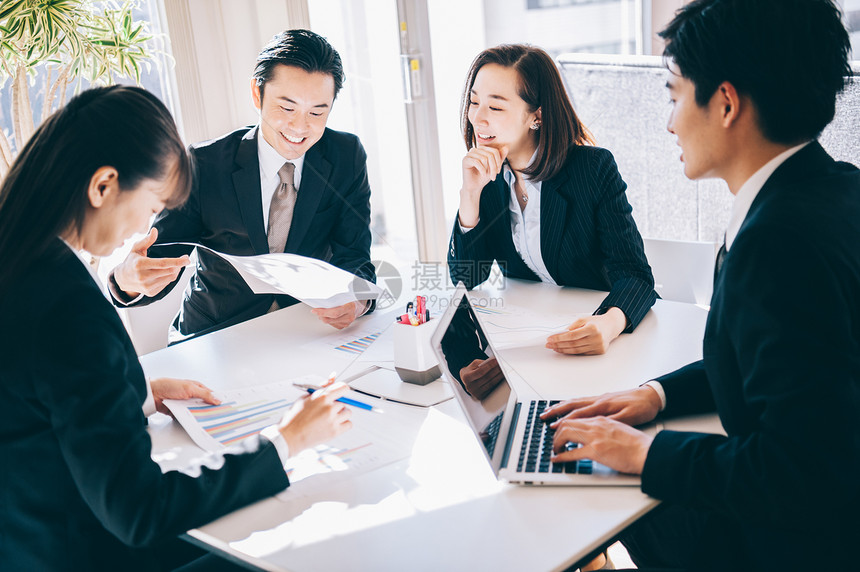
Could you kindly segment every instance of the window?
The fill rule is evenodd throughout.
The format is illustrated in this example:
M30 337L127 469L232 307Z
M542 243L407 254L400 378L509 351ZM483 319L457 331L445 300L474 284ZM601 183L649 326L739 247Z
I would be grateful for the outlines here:
M408 262L417 258L415 242L416 235L409 148L399 54L398 20L395 1L355 2L351 0L308 0L311 29L325 37L340 54L344 65L346 81L333 108L328 124L330 128L355 133L361 140L368 154L367 166L371 189L373 250L372 258Z
M150 50L154 57L152 63L141 68L140 85L161 99L176 117L177 111L173 101L174 83L171 60L168 52L169 46L165 33L162 0L139 0L132 13L133 22L148 22L149 31L155 38ZM37 68L29 90L30 100L36 126L44 119L43 104L46 95L48 78L56 79L58 71L42 65ZM14 138L11 98L12 92L11 81L7 80L0 90L0 126L15 150L18 146ZM102 279L115 266L125 258L134 240L139 240L139 236L128 241L126 245L101 261L99 268ZM91 84L81 77L68 84L65 94L65 102L72 98L75 93L88 88ZM134 85L134 78L118 78L117 83Z
M157 57L157 61L148 66L144 66L141 71L141 85L159 97L175 115L176 111L172 101L172 84L167 43L161 14L162 0L139 0L133 12L133 20L137 22L144 21L148 23L150 32L157 38L154 44L157 51L161 52ZM55 81L58 73L56 66L49 68L44 65L39 65L32 79L29 92L31 105L36 126L43 120L43 105L47 89L48 75ZM0 127L6 135L13 149L17 149L18 145L14 138L12 110L12 81L8 79L0 88ZM66 102L76 93L89 87L89 83L80 77L68 84L65 94ZM117 79L117 83L134 84L134 78Z
M860 60L860 0L839 0L839 4L843 12L844 21L850 35L852 47L853 60Z

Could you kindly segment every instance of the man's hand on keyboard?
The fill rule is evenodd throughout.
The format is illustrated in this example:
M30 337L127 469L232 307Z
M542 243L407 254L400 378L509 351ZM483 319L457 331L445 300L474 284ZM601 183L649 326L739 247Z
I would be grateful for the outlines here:
M662 404L659 396L654 389L648 386L642 386L632 390L604 394L599 396L578 398L562 402L546 410L540 417L545 421L559 419L555 424L564 419L581 419L602 416L631 425L640 425L654 420L659 412Z
M564 419L554 425L556 429L553 441L553 462L558 463L584 459L589 459L603 464L620 472L632 474L642 474L647 453L654 438L624 423L604 417L594 417L585 419ZM579 443L579 447L569 448L568 443Z

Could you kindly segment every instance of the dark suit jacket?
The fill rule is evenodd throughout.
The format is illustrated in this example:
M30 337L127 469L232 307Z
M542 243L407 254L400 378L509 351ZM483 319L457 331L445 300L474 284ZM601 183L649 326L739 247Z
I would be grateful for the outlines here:
M610 291L595 313L601 313L612 307L619 307L628 318L627 333L635 328L656 300L653 277L644 253L642 240L631 214L632 209L625 195L626 188L610 152L598 147L576 146L571 149L563 169L541 185L540 224L541 254L548 271L558 285ZM487 280L493 260L497 260L504 274L509 277L539 280L518 254L513 241L509 208L510 190L501 172L495 180L484 187L481 194L478 226L463 234L455 221L449 247L448 260L452 282L463 281L469 289Z
M160 234L150 256L175 256L189 251L183 248L157 247L160 242L198 242L217 251L235 255L256 255L269 253L263 213L257 144L258 127L237 130L219 139L192 146L191 152L195 162L194 184L189 200L182 208L163 212L154 223ZM367 178L366 154L358 138L350 134L326 129L321 139L306 153L298 195L285 252L321 259L375 282L375 271L370 261L370 190ZM196 273L186 291L181 310L174 324L181 334L188 335L218 329L265 314L272 305L274 295L255 295L229 263L201 248ZM162 298L172 289L172 284L155 297L143 299L143 304ZM277 296L281 307L297 302L289 296Z
M0 300L3 323L0 356L0 567L5 571L60 570L157 570L153 545L284 489L289 483L273 445L260 440L250 445L247 454L227 456L220 470L203 469L198 479L178 472L163 473L151 458L151 444L141 407L146 397L144 374L120 318L79 259L58 239L33 270L20 277L17 285Z
M857 568L856 541L860 534L860 278L860 172L852 165L834 162L815 141L784 162L760 190L727 256L716 282L704 340L704 360L660 378L667 396L667 415L717 410L728 437L665 431L657 435L649 451L642 477L642 490L654 497L705 511L715 533L700 550L701 558L692 568L780 570Z

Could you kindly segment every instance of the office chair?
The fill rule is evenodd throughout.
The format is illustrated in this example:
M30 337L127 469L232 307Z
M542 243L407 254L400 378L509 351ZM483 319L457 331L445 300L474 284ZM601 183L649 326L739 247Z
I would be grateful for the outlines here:
M655 280L655 290L663 299L709 306L713 288L713 268L716 251L716 243L644 238L644 250Z

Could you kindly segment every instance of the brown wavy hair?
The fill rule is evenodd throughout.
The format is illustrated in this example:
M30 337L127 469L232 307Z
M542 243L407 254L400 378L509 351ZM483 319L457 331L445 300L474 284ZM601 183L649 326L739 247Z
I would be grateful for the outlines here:
M461 102L461 127L467 149L473 148L476 144L474 130L468 118L471 92L478 72L484 65L495 64L516 70L519 77L517 93L527 104L530 112L541 109L541 127L537 132L538 141L536 161L522 172L533 180L543 181L551 178L562 169L572 145L594 145L593 136L578 118L566 91L559 71L551 57L543 49L527 44L504 44L483 51L473 61L467 76Z

